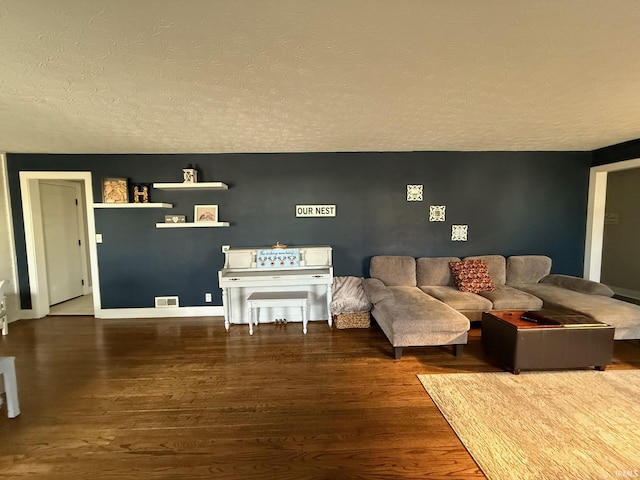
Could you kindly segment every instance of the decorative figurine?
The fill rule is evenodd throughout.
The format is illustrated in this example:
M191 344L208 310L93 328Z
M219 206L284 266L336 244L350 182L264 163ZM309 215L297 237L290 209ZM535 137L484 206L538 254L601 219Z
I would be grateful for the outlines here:
M197 183L197 179L198 171L192 164L190 164L185 168L183 168L183 183Z
M133 199L134 203L149 203L149 184L134 184L133 189Z

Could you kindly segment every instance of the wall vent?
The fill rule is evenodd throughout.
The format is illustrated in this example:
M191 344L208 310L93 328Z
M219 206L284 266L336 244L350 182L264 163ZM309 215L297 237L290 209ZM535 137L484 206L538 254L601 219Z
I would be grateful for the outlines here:
M155 308L172 307L179 307L179 296L165 296L163 297L155 297Z

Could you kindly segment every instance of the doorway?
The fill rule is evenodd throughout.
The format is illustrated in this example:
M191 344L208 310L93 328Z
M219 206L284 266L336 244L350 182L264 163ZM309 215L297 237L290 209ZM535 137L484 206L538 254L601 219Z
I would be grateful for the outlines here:
M93 291L92 299L94 315L100 315L100 301L96 245L95 240L95 224L93 210L93 196L90 172L20 172L20 180L25 230L25 236L33 317L41 318L49 314L51 304L65 296L58 296L57 286L50 285L49 268L64 268L58 266L48 267L46 251L48 247L45 240L46 235L45 231L49 226L45 225L49 220L44 219L50 206L43 207L43 196L64 197L68 194L66 190L58 190L50 186L65 185L67 190L72 183L80 189L81 195L78 199L79 209L78 222L85 224L78 227L85 232L86 248L79 248L90 258L84 273L85 281L80 291L84 295ZM52 230L57 230L54 224Z
M637 187L640 183L640 168L612 172L608 173L607 186L606 212L604 226L603 251L601 273L601 282L605 283L619 296L640 300L640 247L637 242L640 237L640 192Z
M39 184L40 192L47 285L49 294L49 307L84 295L85 278L88 278L82 252L86 243L86 234L79 201L82 197L82 185L76 182L44 180Z
M608 173L639 168L640 164L640 158L598 166L591 168L590 173L587 215L587 226L585 246L584 278L595 281L601 280L606 200Z

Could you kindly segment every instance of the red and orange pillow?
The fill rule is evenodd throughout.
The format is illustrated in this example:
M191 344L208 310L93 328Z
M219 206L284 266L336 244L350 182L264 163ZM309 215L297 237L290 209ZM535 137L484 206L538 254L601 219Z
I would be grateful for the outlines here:
M450 262L449 265L456 287L461 291L465 292L478 293L482 291L492 291L496 288L489 274L485 260L476 259L474 260L466 260Z

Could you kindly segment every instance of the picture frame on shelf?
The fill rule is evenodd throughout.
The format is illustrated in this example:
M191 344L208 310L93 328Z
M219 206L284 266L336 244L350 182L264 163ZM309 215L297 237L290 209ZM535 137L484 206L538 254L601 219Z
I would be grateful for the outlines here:
M108 177L103 179L102 183L103 197L103 203L129 203L128 181L127 178L117 177Z
M207 222L218 222L218 205L194 205L194 223Z

